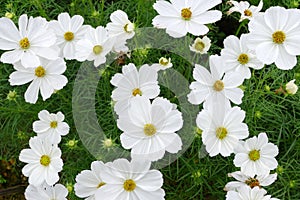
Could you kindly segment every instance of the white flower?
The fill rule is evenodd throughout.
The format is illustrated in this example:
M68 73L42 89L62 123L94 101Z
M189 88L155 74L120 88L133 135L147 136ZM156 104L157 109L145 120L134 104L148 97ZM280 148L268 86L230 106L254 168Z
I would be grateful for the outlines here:
M75 193L78 197L82 198L86 198L86 200L90 200L95 199L94 194L105 185L105 182L103 182L101 174L105 171L106 171L109 164L105 164L101 161L95 161L91 163L91 170L84 170L81 172L76 176L76 182L74 186Z
M0 50L10 50L1 55L1 62L13 64L20 61L25 68L31 68L40 65L39 57L41 57L52 60L58 58L57 47L53 46L56 40L56 37L53 31L48 29L47 23L45 19L40 17L32 18L31 16L28 20L26 13L20 16L18 24L19 24L19 31L16 27L12 20L4 17L0 19Z
M250 186L248 187L253 188L256 186L260 187L264 186L268 186L275 182L275 181L277 178L277 173L271 174L267 174L253 177L245 175L241 171L237 171L235 172L227 174L229 175L227 176L232 177L236 179L238 181L232 181L226 184L225 188L223 189L226 191L235 190L233 191L238 191L241 187L246 186Z
M292 69L297 63L296 55L300 55L300 38L299 34L300 30L300 11L296 9L287 9L280 7L272 7L265 11L264 15L255 17L249 24L249 30L250 32L247 38L248 42L247 41L248 46L251 50L255 50L257 58L265 64L269 65L275 62L275 64L279 69L286 70Z
M55 34L56 34L57 38L56 44L61 48L61 53L60 51L61 56L68 60L72 59L76 59L75 54L76 43L81 39L83 39L87 31L89 26L87 25L83 25L84 20L82 16L78 15L73 15L72 19L68 13L62 13L58 15L58 20L53 20L49 22L49 27L54 30Z
M215 156L219 154L226 157L233 153L235 148L238 144L239 140L249 137L248 126L244 123L242 123L245 117L245 112L238 107L231 108L230 104L226 103L214 102L209 106L203 109L198 115L196 121L197 125L202 131L202 140L206 147L206 149L210 156Z
M243 82L243 78L236 72L229 72L224 74L224 72L220 72L224 68L224 64L219 56L210 56L209 58L210 72L204 67L200 65L196 64L193 72L193 76L196 81L191 83L190 88L192 90L188 96L188 100L193 104L201 104L204 100L206 105L216 101L229 100L236 104L242 104L243 91L239 87Z
M168 58L162 57L159 59L159 63L152 64L151 67L152 69L153 67L156 71L163 70L167 69L172 67L174 65L171 62L171 58Z
M241 167L241 172L247 175L252 177L256 175L265 175L270 173L270 170L276 169L278 164L275 158L278 154L278 147L272 143L268 143L268 138L266 133L260 133L257 138L256 136L248 139L244 142L240 142L236 149L236 154L234 160L234 165L237 167Z
M66 122L62 122L64 121L64 116L60 111L56 114L52 113L50 114L47 110L43 110L39 112L38 116L40 120L33 122L33 131L36 132L39 137L47 138L48 139L50 143L56 144L60 143L61 139L61 136L66 136L69 132L69 126Z
M294 83L295 81L295 79L294 79L290 81L285 85L285 88L288 94L296 94L296 93L298 90L298 86Z
M182 147L182 142L180 137L175 132L182 128L183 124L182 114L176 109L174 109L173 104L166 99L159 97L153 100L152 105L148 98L141 96L132 99L129 106L127 113L120 115L117 121L118 128L122 130L123 132L120 137L122 146L126 149L131 149L131 157L134 159L146 159L151 161L155 161L162 158L167 150L169 153L177 153Z
M263 0L261 0L258 6L254 6L252 5L250 6L249 2L245 1L238 2L230 0L228 3L233 5L233 7L231 7L227 13L229 15L234 12L239 12L241 15L239 22L240 20L240 22L246 19L252 20L250 19L252 19L256 16L263 13L259 12L262 10L263 4Z
M66 63L61 57L56 60L50 60L40 59L40 64L31 68L24 68L20 62L14 64L14 69L17 70L10 75L9 79L10 85L22 85L31 82L25 93L25 101L31 103L35 103L38 99L38 94L40 89L42 97L44 101L49 98L55 90L59 90L63 88L67 84L68 80L63 74L66 69Z
M165 193L163 189L161 189L163 182L162 174L157 170L150 170L151 163L149 162L133 160L130 162L125 159L118 159L111 163L110 170L102 171L101 175L103 180L106 184L101 187L95 194L95 199L108 200L129 200L133 199L138 200L138 199L147 200L164 200Z
M138 71L134 64L131 63L122 67L122 74L118 73L113 76L110 82L117 88L113 90L112 95L112 99L116 102L114 106L114 110L118 115L128 108L130 99L135 97L139 95L144 96L150 99L157 97L159 95L160 91L157 79L158 78L157 71L149 66L145 65L141 66Z
M190 46L190 50L197 53L203 54L207 54L207 53L210 48L211 44L211 40L206 36L205 35L202 39L198 37L195 40L192 46Z
M222 2L221 0L200 1L198 0L172 0L170 2L163 0L158 0L153 6L159 15L155 17L152 21L154 27L162 29L166 29L166 32L171 36L177 38L182 37L189 33L196 36L203 35L207 34L209 30L205 24L213 23L221 19L222 14L221 11L215 10L207 11Z
M23 162L28 163L23 167L22 172L24 176L29 177L29 184L36 186L42 185L45 180L48 185L54 185L59 179L58 171L59 172L62 170L63 164L61 157L61 151L56 144L51 144L48 140L37 137L30 138L29 143L30 149L23 149L20 154L19 160Z
M230 71L231 70L238 72L241 76L247 79L251 78L251 72L249 68L258 69L264 68L264 64L256 58L255 51L251 50L246 46L247 44L247 35L243 34L242 33L240 40L235 36L232 35L227 37L224 41L224 49L221 50L221 57L225 63L226 70Z
M38 186L30 185L26 188L25 192L25 196L26 200L67 200L68 191L66 187L61 184L57 184L53 186L50 186L45 183L45 184Z
M260 187L254 187L252 190L250 187L244 186L240 188L241 189L237 192L235 191L231 191L227 192L226 199L227 200L280 200L276 198L271 198L271 195L265 195L268 193L263 189L258 188Z
M84 38L80 40L76 43L76 59L82 62L86 60L90 61L94 61L94 66L96 67L106 62L106 55L110 52L112 48L113 42L108 36L108 34L104 27L100 26L99 26L95 29L91 27L90 27L87 32Z

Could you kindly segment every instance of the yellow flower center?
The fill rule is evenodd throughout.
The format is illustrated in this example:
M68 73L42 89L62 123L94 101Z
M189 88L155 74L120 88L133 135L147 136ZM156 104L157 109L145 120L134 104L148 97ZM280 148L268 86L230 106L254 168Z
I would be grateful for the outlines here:
M242 54L239 55L238 60L240 64L244 65L248 63L249 62L249 58L247 54L242 53Z
M40 164L46 167L50 164L51 160L49 156L45 155L42 155L40 159Z
M72 41L74 38L74 33L72 32L66 32L64 35L65 40L68 41Z
M134 88L136 89L133 89L132 94L133 96L140 95L141 96L142 95L142 91L138 88Z
M252 188L256 187L256 186L260 187L260 183L257 179L253 178L251 178L247 180L244 182Z
M134 180L130 179L129 179L125 181L123 185L124 190L128 192L132 192L136 187L136 184Z
M134 24L130 23L127 23L124 27L124 31L127 33L131 33L134 29Z
M251 151L250 151L248 155L250 160L255 161L259 159L260 157L260 151L258 150L253 150Z
M26 50L27 49L30 47L30 43L27 37L24 38L19 41L19 44L21 48Z
M156 132L156 127L152 124L146 124L144 127L144 132L146 136L151 136L155 134Z
M57 121L52 121L50 124L51 129L52 128L56 128L57 126Z
M196 41L195 48L197 51L203 51L204 47L205 49L205 44L201 41L198 41L197 43Z
M216 133L217 139L218 137L221 141L222 140L226 137L228 132L227 133L227 129L223 127L220 127L216 129Z
M101 45L97 45L93 47L93 50L94 54L98 55L103 51L103 47Z
M282 31L277 31L272 34L273 42L277 44L281 44L285 41L286 37L285 33Z
M167 66L169 64L169 60L163 57L159 59L159 63L164 66Z
M98 188L99 188L105 185L107 183L101 182L100 182L97 187Z
M190 20L191 16L192 18L192 13L190 9L191 8L183 8L181 11L181 15L184 20Z
M218 92L223 90L224 88L224 84L221 80L217 80L214 84L213 87L215 91L219 91Z
M46 71L42 66L38 66L35 70L35 76L40 77L44 77L46 73Z
M252 17L252 11L251 11L248 9L247 8L244 12L244 15L250 17Z

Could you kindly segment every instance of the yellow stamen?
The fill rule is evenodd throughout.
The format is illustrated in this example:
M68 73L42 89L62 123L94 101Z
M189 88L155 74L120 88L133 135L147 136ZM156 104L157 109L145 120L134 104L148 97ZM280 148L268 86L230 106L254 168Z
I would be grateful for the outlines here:
M129 179L125 181L123 185L124 190L128 192L132 192L136 187L136 184L134 180L130 179Z
M260 157L260 151L258 150L253 150L251 151L250 151L248 155L250 160L255 161L259 159Z
M155 134L156 132L156 127L152 124L146 124L144 127L144 132L146 136L151 136Z
M68 41L72 41L74 38L74 33L72 32L66 32L64 35L65 40Z
M249 61L249 59L248 55L243 53L244 54L240 54L238 58L239 63L243 65L247 64Z
M51 129L52 128L56 128L57 126L57 121L52 121L50 124Z
M191 12L190 8L183 8L181 11L181 15L184 20L190 20L192 16L192 12Z
M38 66L35 70L35 76L40 77L44 77L46 73L46 71L42 66Z
M219 92L223 90L224 88L224 84L221 80L217 80L214 84L213 86L214 90Z
M277 31L272 34L273 42L277 44L281 44L285 41L286 37L285 33L281 31Z
M26 50L27 49L30 47L30 43L27 37L24 38L19 41L19 44L21 48Z
M94 54L98 55L103 51L103 47L101 45L97 45L93 47L93 50Z
M138 88L135 88L132 92L133 97L134 96L139 95L141 96L142 95L142 91Z
M216 129L216 133L217 139L218 137L221 141L222 140L226 137L228 132L227 133L227 129L223 127L220 127Z
M42 155L40 159L40 164L46 167L50 164L51 160L49 156L45 155Z

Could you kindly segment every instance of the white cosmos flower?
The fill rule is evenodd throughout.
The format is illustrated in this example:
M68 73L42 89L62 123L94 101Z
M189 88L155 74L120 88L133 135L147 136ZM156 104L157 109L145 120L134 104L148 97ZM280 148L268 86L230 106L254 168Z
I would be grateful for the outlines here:
M67 200L68 191L66 187L61 184L57 184L53 186L50 186L45 183L42 185L38 186L30 185L26 188L25 192L25 196L26 200Z
M33 122L33 131L36 132L39 137L43 137L49 140L50 143L56 144L60 143L61 140L61 136L66 136L69 132L69 126L66 122L62 122L64 121L64 117L63 113L59 112L57 114L51 113L51 114L46 110L41 110L38 115L39 119L38 121Z
M239 12L241 15L239 22L240 20L240 22L246 19L252 20L255 16L262 14L262 12L259 12L262 10L263 4L263 0L261 0L258 6L256 6L250 5L250 3L246 1L236 2L238 1L234 1L230 0L232 1L228 1L228 3L233 5L233 7L231 7L227 13L229 15L234 12Z
M231 107L228 101L224 103L216 102L209 104L212 106L205 107L198 115L196 121L197 125L202 131L202 140L206 147L206 151L208 152L210 156L215 156L219 154L225 157L230 156L230 154L234 152L234 148L238 145L239 140L247 138L249 136L248 127L245 123L242 123L245 117L245 112L238 107Z
M0 49L9 51L4 53L1 56L1 62L13 64L20 61L25 68L31 68L36 66L40 64L39 57L40 57L52 60L58 58L57 47L53 46L55 45L56 37L53 31L48 29L47 23L45 19L40 17L32 18L31 16L28 20L26 13L20 16L18 24L19 24L19 31L13 22L13 21L5 17L0 18Z
M265 195L268 193L263 189L258 188L260 187L254 187L252 190L251 188L247 186L242 186L239 191L231 191L227 192L226 199L227 200L280 200L276 198L271 198L271 195Z
M166 99L159 97L153 100L152 105L148 98L142 96L138 96L131 100L127 113L120 115L117 121L118 128L122 130L123 132L120 137L122 146L126 149L131 149L131 157L134 159L144 159L154 161L161 159L164 155L166 151L172 153L177 153L182 147L182 142L180 137L175 132L181 129L183 125L183 121L182 114L175 108L174 110L173 104Z
M240 39L240 41L238 37L232 35L227 37L224 41L224 49L221 50L221 57L225 63L225 66L227 71L231 71L232 70L237 72L244 78L249 79L251 76L251 72L249 68L258 69L264 68L264 64L256 58L255 51L251 50L247 47L247 35L243 34L242 34Z
M95 161L91 163L91 170L84 170L77 175L76 178L76 182L74 186L75 193L78 197L83 198L85 198L85 200L94 200L95 198L94 194L99 190L105 185L105 182L103 182L101 174L105 171L106 171L109 165L109 163L105 164L101 161Z
M87 32L84 38L78 41L76 45L76 59L82 62L86 60L90 61L94 61L94 66L97 67L101 64L105 63L106 61L106 55L110 52L112 48L113 42L109 37L107 32L104 27L100 26L99 26L95 29L91 27L90 27Z
M171 0L170 2L163 0L158 0L153 6L159 15L155 17L152 21L154 27L162 29L166 29L166 32L171 36L177 38L182 37L189 33L196 36L208 34L209 30L205 24L213 23L221 19L222 14L221 11L215 10L207 11L222 2L221 0L200 1L198 0Z
M275 182L275 181L277 178L277 173L271 174L267 174L253 177L245 175L241 171L237 171L235 172L227 174L229 175L227 176L232 177L236 179L238 181L232 181L226 184L225 188L223 189L226 191L235 190L233 191L238 191L241 187L246 186L250 186L248 187L253 188L257 186L261 188L263 186L268 186Z
M25 93L25 101L31 103L35 103L38 99L38 94L40 90L42 97L44 101L49 98L55 90L59 90L63 88L67 84L68 80L63 74L66 69L66 63L61 57L56 60L50 60L40 59L40 64L31 68L24 68L20 62L14 64L14 68L16 71L12 73L9 77L9 81L11 85L22 85L31 82Z
M61 48L61 53L60 51L61 56L68 60L72 59L76 59L75 53L76 43L81 39L83 39L87 31L89 26L87 25L83 25L84 20L82 16L78 15L74 15L72 18L68 13L62 13L58 15L58 20L53 20L49 22L49 27L54 30L55 34L56 34L57 38L56 44Z
M255 17L249 24L249 31L250 31L247 44L250 49L255 50L257 58L265 64L269 65L275 62L275 64L279 69L286 70L292 69L297 63L296 55L300 55L300 34L299 36L300 28L300 11L296 9L287 9L280 7L272 7L265 11L264 15Z
M172 67L173 65L171 61L171 58L168 58L162 57L159 59L159 63L152 64L151 67L152 69L153 67L156 71L165 70Z
M115 111L118 115L123 112L128 108L130 99L138 95L148 97L146 98L152 99L158 96L160 92L160 90L157 79L158 78L157 71L149 66L145 65L141 66L139 70L137 70L136 66L132 63L122 66L122 74L120 73L115 74L110 81L112 85L116 87L112 93L112 99L117 102L114 107Z
M268 138L266 133L260 133L257 138L256 136L248 139L244 142L240 142L240 144L236 147L235 152L236 154L234 160L234 165L237 167L241 167L241 172L247 175L252 177L256 175L265 175L270 173L270 170L276 169L278 164L275 158L278 154L278 147L272 143L268 143Z
M101 187L95 194L95 199L98 200L142 200L164 200L165 193L163 189L161 189L163 182L162 174L157 170L150 170L151 163L144 161L133 160L130 162L125 159L117 159L111 163L109 170L103 171L101 172L102 179L106 184Z
M190 46L190 50L197 53L203 54L207 54L207 53L211 46L211 40L206 36L205 35L202 39L198 37L195 40L192 46Z
M30 149L23 149L20 154L19 160L28 164L23 167L22 172L24 176L29 177L29 184L36 186L38 186L44 183L44 181L49 185L55 184L59 179L58 173L62 170L63 164L61 157L61 151L57 145L58 144L51 144L48 140L40 138L37 136L30 139L29 142Z
M285 85L285 90L286 90L288 94L292 94L292 95L296 94L297 90L298 92L298 87L295 83L295 79L294 79L290 81Z
M237 87L242 84L244 79L236 72L229 72L227 73L221 72L224 68L224 64L219 56L213 56L215 55L209 57L210 72L204 67L200 65L196 64L193 72L193 76L196 81L191 83L190 88L192 90L188 95L188 100L193 104L200 104L205 100L205 104L209 104L213 102L218 101L229 100L236 104L242 104L243 91Z

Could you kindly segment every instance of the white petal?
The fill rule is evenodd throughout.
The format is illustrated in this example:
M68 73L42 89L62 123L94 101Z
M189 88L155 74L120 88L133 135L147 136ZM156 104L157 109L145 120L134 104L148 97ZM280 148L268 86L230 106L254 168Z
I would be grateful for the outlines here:
M26 51L28 52L24 52L23 56L21 57L21 61L22 65L26 68L34 68L40 65L40 61L38 57L30 51Z
M21 50L15 50L11 51L5 52L1 55L1 62L6 63L12 64L18 62L22 57L24 52Z
M256 49L256 54L258 59L263 62L263 63L268 65L272 63L276 60L280 53L279 52L279 47L272 42L271 41L269 42L265 42L258 45Z
M12 73L9 77L10 86L11 85L22 85L27 83L33 80L36 77L31 73L29 73L16 71Z
M289 70L295 67L297 63L297 59L295 55L291 55L287 53L285 49L282 47L281 46L278 55L278 56L275 61L275 64L279 69L284 70Z
M32 82L27 89L25 93L25 101L29 103L35 104L38 99L38 95L40 86L40 80L38 79L33 80Z

